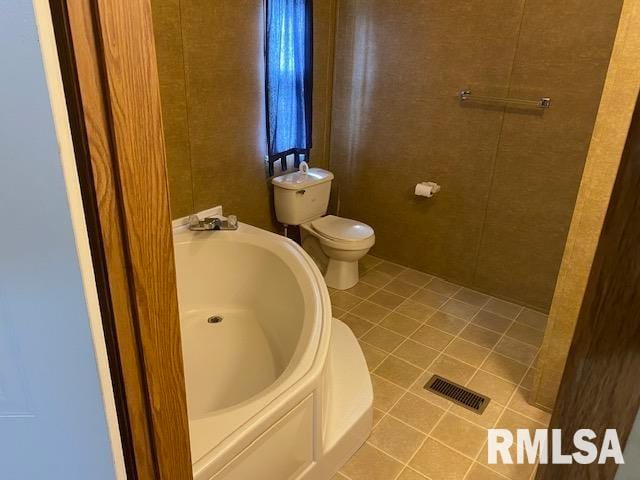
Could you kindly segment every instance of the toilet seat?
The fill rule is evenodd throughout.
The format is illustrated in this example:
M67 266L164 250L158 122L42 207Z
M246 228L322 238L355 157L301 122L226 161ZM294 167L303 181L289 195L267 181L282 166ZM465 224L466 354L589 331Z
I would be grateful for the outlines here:
M361 241L369 239L374 233L373 229L369 226L363 223L353 220L332 215L327 215L311 222L312 227L319 233L328 238L337 241Z
M375 238L373 229L364 223L353 220L332 215L329 215L310 222L311 231L326 244L334 248L346 250L357 250L370 248L375 242Z

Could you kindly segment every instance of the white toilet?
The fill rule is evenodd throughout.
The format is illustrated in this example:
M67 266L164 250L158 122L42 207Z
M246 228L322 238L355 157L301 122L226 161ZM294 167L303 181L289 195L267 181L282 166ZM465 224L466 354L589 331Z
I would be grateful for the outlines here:
M353 220L330 215L325 216L328 206L333 176L331 172L318 168L309 168L303 161L299 171L273 178L276 216L279 222L285 225L300 225L302 246L315 261L322 272L328 287L342 290L350 288L359 281L358 262L376 242L373 229L366 224Z

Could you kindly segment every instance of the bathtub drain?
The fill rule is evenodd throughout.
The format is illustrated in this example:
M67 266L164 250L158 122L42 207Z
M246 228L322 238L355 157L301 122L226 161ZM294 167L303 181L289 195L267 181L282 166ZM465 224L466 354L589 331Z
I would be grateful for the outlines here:
M208 323L213 324L221 323L223 321L223 317L218 315L216 315L209 317L207 320Z

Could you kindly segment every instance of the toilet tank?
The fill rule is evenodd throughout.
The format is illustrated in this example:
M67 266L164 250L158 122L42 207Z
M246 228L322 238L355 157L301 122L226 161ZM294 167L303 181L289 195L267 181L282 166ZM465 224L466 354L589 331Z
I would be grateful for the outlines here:
M331 172L318 168L310 168L307 172L299 171L273 178L272 183L274 187L274 198L276 215L279 222L288 225L299 225L320 217L326 213L328 206L331 188L331 182L334 177Z

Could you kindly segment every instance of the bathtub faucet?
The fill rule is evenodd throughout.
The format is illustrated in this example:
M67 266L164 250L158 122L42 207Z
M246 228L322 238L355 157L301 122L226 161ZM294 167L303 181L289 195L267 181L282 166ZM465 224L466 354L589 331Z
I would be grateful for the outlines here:
M204 231L227 230L238 230L238 223L236 215L230 215L225 219L218 217L206 217L201 221L197 215L190 215L188 218L189 229L193 231Z

